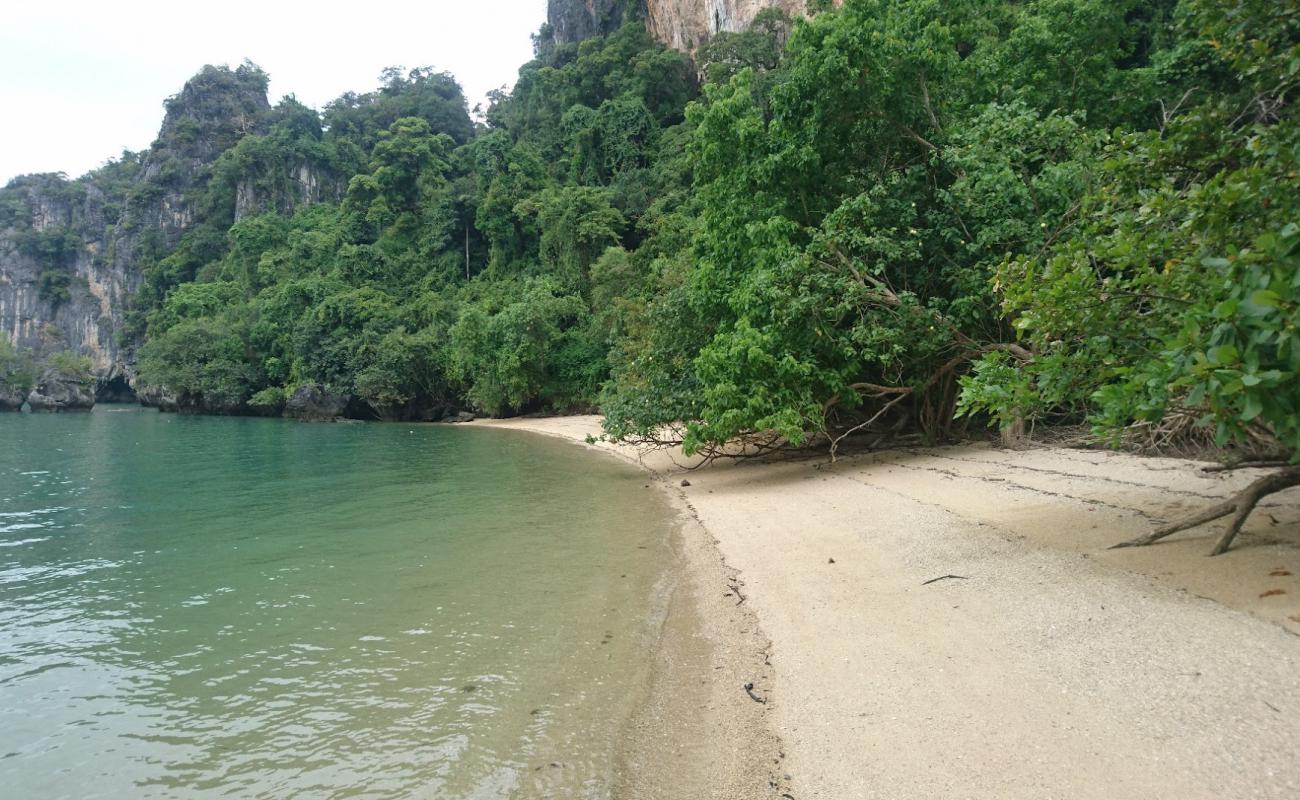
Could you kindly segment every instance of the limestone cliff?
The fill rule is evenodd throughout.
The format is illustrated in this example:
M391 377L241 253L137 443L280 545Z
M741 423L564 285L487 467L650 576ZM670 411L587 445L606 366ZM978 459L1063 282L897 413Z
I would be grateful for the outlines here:
M651 35L668 46L686 52L693 52L718 32L739 32L745 30L759 13L770 8L779 8L792 18L806 14L805 0L647 0L645 14L646 26Z
M692 52L718 32L737 32L745 30L761 11L771 8L779 8L792 18L804 15L808 9L805 0L630 0L548 0L548 25L553 40L558 43L576 42L589 37L610 33L628 19L642 18L652 36L669 46L685 52Z
M548 0L547 13L547 23L553 40L558 43L578 42L591 37L606 34L618 28L635 14L641 4L638 0Z
M102 376L112 378L121 361L113 334L121 320L114 315L135 287L134 271L122 267L112 255L112 222L107 217L116 217L103 191L93 185L67 182L57 175L39 175L16 180L6 188L8 217L13 218L0 234L0 328L19 348L43 351L74 349L91 356Z
M173 249L194 222L197 191L208 181L215 160L245 135L263 130L268 111L265 74L250 65L234 69L206 67L166 103L166 114L158 138L144 154L124 154L123 158L74 181L52 174L19 177L0 191L0 331L17 347L42 353L68 349L89 356L102 386L119 386L130 380L133 346L127 315L143 279L143 264Z

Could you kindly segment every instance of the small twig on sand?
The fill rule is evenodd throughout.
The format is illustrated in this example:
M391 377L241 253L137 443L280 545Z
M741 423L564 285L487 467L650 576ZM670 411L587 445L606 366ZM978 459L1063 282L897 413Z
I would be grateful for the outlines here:
M950 574L931 579L924 582L920 585L927 585L948 579L958 579L965 580L970 579L966 576L954 575Z
M747 682L742 686L752 700L757 703L766 704L767 702L766 698L758 696L754 691L754 684L751 682Z
M741 592L737 583L733 582L729 584L731 592L738 598L737 606L743 604L747 599Z

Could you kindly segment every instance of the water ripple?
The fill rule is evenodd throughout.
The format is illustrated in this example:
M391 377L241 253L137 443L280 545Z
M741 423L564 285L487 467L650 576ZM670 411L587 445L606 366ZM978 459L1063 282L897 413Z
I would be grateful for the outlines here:
M15 415L0 421L7 446L0 454L0 781L14 797L201 798L214 797L407 798L608 797L611 743L629 704L649 628L638 612L666 555L666 512L633 474L594 475L579 448L490 432L399 426L307 426L260 420L199 419L131 413L94 414L77 418Z

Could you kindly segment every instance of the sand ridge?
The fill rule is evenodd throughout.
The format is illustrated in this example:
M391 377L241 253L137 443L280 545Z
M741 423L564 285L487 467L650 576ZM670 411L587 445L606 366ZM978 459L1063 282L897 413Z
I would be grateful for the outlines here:
M828 463L823 459L710 466L684 476L673 457L596 445L640 462L687 503L738 577L769 646L772 673L764 719L783 742L779 772L792 778L767 792L806 798L1291 798L1300 794L1300 606L1300 496L1278 494L1255 517L1232 553L1206 559L1216 528L1210 525L1151 548L1108 552L1106 546L1245 484L1252 475L1205 477L1192 462L1057 448L1012 452L977 446L887 451ZM599 417L566 417L488 423L581 441L599 431Z

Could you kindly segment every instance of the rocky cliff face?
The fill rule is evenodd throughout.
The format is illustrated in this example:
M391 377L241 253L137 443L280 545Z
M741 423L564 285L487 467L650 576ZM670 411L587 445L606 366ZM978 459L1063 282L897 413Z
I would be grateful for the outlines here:
M105 387L130 382L133 347L127 315L142 282L144 263L174 248L195 220L194 197L209 178L215 159L246 135L263 131L267 117L266 76L251 65L232 70L207 66L166 103L166 114L158 139L145 154L125 154L123 159L72 182L60 175L22 176L0 190L0 332L19 348L44 353L69 349L91 358L96 376Z
M645 14L646 26L651 35L669 47L686 52L693 52L718 32L739 32L745 30L760 12L770 8L778 8L792 18L806 14L806 0L647 0Z
M548 0L547 13L547 24L556 43L570 43L609 33L619 27L636 12L640 3L634 0Z
M122 345L114 333L122 328L124 310L138 285L139 272L131 268L129 246L118 251L114 228L119 212L103 190L91 183L70 183L56 175L27 176L6 188L19 218L0 233L0 328L17 347L44 353L70 348L91 357L101 378L113 378L122 371Z
M668 46L686 52L692 52L718 32L737 32L745 30L761 11L771 8L779 8L792 18L804 15L808 9L805 0L631 0L548 0L548 22L553 38L558 43L576 42L589 37L610 33L633 16L643 18L651 35Z

